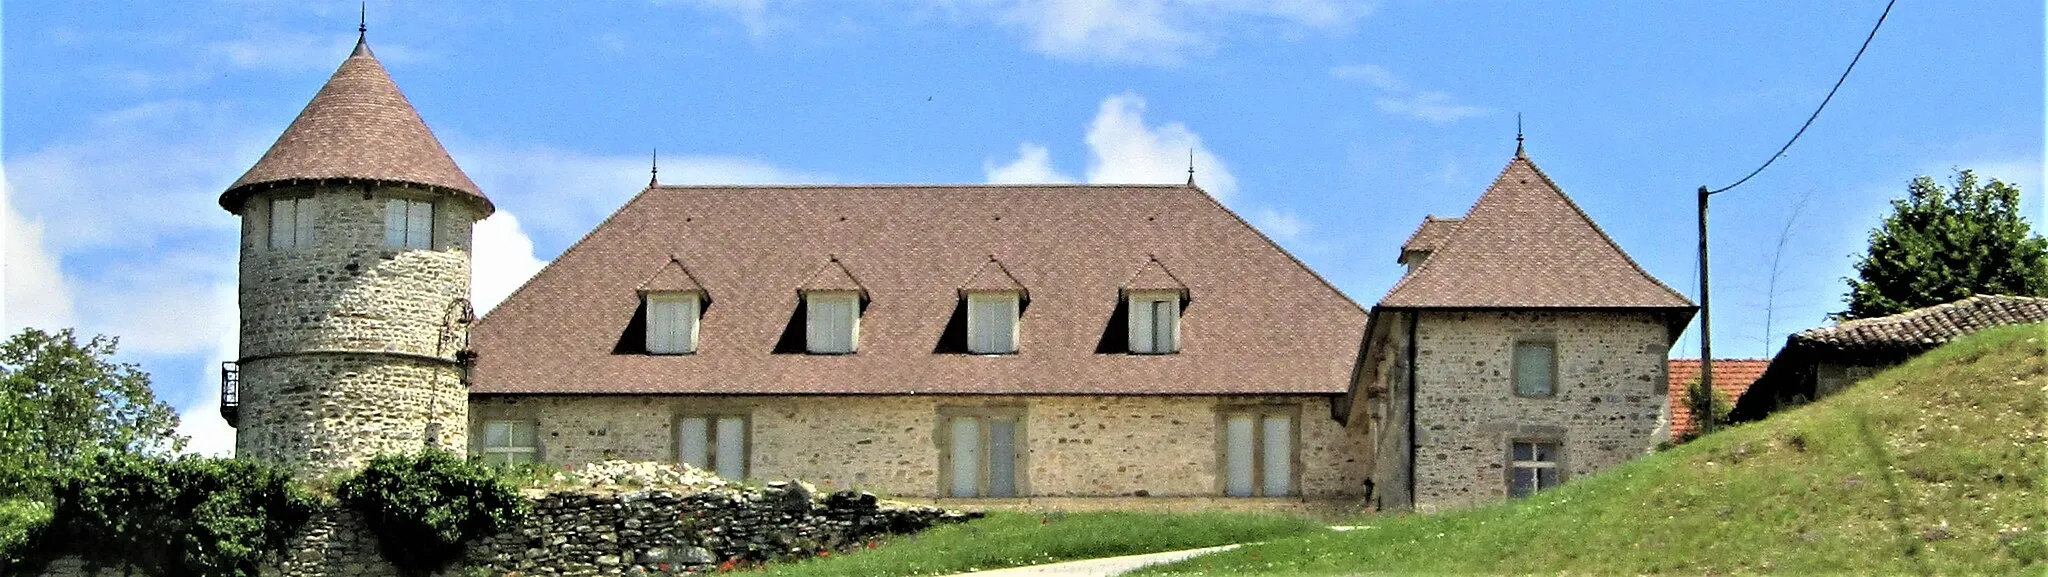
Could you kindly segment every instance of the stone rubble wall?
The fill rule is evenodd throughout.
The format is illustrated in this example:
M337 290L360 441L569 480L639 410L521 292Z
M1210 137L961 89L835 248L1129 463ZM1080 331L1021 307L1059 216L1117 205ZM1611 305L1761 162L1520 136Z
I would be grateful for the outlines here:
M689 492L658 488L617 492L601 490L560 491L534 497L534 514L521 527L473 542L463 560L436 577L483 575L560 576L666 575L713 571L728 566L851 550L888 535L914 533L940 524L980 517L979 513L958 513L933 507L881 502L872 494L848 491L819 496L798 482L776 482L763 487ZM261 569L264 577L383 577L401 574L377 551L377 540L353 511L336 508L319 515L282 556ZM118 568L92 568L73 557L55 561L41 574L46 577L113 577L125 574Z

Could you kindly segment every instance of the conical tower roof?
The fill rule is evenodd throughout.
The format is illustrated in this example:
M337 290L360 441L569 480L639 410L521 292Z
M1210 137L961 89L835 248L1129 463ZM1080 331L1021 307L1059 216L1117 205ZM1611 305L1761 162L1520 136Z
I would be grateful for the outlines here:
M1394 287L1378 305L1399 308L1651 308L1692 309L1694 303L1645 272L1520 150L1464 217L1436 243L1432 255Z
M221 195L219 202L228 211L238 211L249 195L271 187L322 181L384 182L422 186L447 192L475 203L488 216L495 207L451 158L361 38L350 55L260 160Z

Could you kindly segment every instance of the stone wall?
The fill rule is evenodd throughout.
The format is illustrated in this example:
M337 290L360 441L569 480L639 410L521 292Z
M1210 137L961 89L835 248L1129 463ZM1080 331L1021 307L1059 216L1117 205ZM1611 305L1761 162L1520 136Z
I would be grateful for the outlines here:
M1209 497L1221 495L1219 414L1235 407L1274 407L1297 412L1296 476L1301 497L1331 499L1356 498L1369 471L1370 450L1361 426L1347 429L1331 419L1328 396L721 396L491 396L471 397L471 428L493 418L537 422L542 460L553 464L574 464L610 459L674 461L676 419L685 415L744 415L749 422L748 469L751 478L805 478L828 490L853 488L907 498L931 498L941 494L941 446L936 434L942 408L1001 407L1022 411L1024 427L1020 486L1027 497Z
M457 321L469 294L469 245L476 208L421 189L359 185L315 185L276 189L253 196L243 208L239 296L241 324L238 361L242 364L237 454L282 464L310 473L353 467L378 452L414 450L422 446L431 422L440 422L439 445L457 450L466 445L465 409L455 360L468 328ZM433 250L395 250L384 247L386 201L392 198L437 199ZM269 247L271 199L308 198L314 207L312 244L287 249Z
M1506 497L1510 443L1519 439L1560 443L1562 480L1595 472L1645 454L1668 434L1666 361L1672 341L1665 321L1651 313L1607 312L1422 312L1416 330L1414 508L1425 512L1501 501ZM1555 395L1526 398L1515 393L1510 374L1513 343L1527 337L1556 343Z
M682 574L788 557L805 557L824 551L846 551L890 534L913 533L941 523L960 521L977 516L922 506L881 503L873 495L848 491L821 496L812 494L799 483L779 482L757 489L681 493L663 488L625 492L593 491L558 492L535 497L534 514L524 526L474 542L460 562L439 574L444 577L468 575L595 576ZM378 551L378 542L354 512L336 508L321 513L292 543L286 554L265 564L260 571L265 577L384 577L401 574ZM125 574L118 568L89 567L75 557L52 562L41 574L46 577L113 577Z

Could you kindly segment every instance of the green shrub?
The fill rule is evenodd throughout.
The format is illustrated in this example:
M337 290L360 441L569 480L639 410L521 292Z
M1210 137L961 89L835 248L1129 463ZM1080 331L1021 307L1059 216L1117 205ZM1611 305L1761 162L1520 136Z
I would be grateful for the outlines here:
M293 482L288 472L250 461L183 457L171 459L109 453L92 459L55 487L53 512L47 524L30 528L0 562L0 574L35 573L48 559L75 554L89 563L137 570L144 574L171 576L254 576L264 554L282 551L318 508L316 498Z
M427 451L414 455L386 455L375 458L363 472L340 483L336 495L347 506L361 513L370 531L377 536L382 554L403 571L422 575L445 567L459 558L468 541L516 526L530 513L527 501L498 477L497 471L444 452Z

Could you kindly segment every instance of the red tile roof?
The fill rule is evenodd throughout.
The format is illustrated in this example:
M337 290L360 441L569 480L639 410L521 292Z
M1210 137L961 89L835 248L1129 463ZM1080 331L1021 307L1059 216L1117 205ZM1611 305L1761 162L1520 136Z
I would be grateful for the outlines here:
M1433 251L1440 247L1443 242L1458 226L1462 219L1456 218L1440 218L1433 215L1427 215L1424 220L1401 247L1402 254L1396 261L1405 265L1409 253L1415 251Z
M1186 186L844 186L656 187L645 190L476 324L471 343L480 354L471 391L478 394L618 393L655 394L1337 394L1346 390L1367 315L1348 298L1199 189ZM614 354L637 310L636 288L674 255L718 302L704 311L696 355ZM1031 303L1022 313L1018 354L997 356L934 353L958 303L962 278L993 255L1011 278L1031 291ZM848 355L774 354L778 341L798 309L796 289L820 273L830 254L872 296L861 321L860 353ZM1167 355L1129 355L1118 352L1125 326L1113 316L1125 286L1146 276L1155 256L1162 276L1188 289L1182 353Z
M1170 291L1186 293L1189 288L1177 276L1155 257L1148 256L1148 260L1135 271L1120 287L1126 291Z
M1694 303L1646 273L1531 161L1518 154L1462 219L1449 229L1429 258L1405 277L1380 301L1379 306L1402 308L1651 308L1692 309ZM1410 241L1425 240L1432 226L1428 219Z
M680 260L672 258L653 275L640 285L639 290L647 292L676 292L699 291L704 290L702 285Z
M830 256L825 263L817 267L806 280L795 287L796 291L852 291L866 294L866 289L859 281L836 256Z
M1715 401L1729 407L1761 377L1771 361L1767 359L1716 359L1713 364L1714 374L1714 388L1720 395ZM1671 432L1674 437L1695 427L1690 409L1687 405L1687 389L1700 379L1700 359L1673 358L1668 361L1669 402L1671 413Z
M992 258L978 266L968 280L960 285L958 290L963 293L972 292L993 292L1012 291L1020 293L1028 293L1027 288L1012 275L1008 271L998 260Z
M314 181L371 181L419 185L450 192L475 203L487 215L495 208L451 158L367 46L362 41L258 162L221 194L220 206L237 212L247 197L267 187Z

